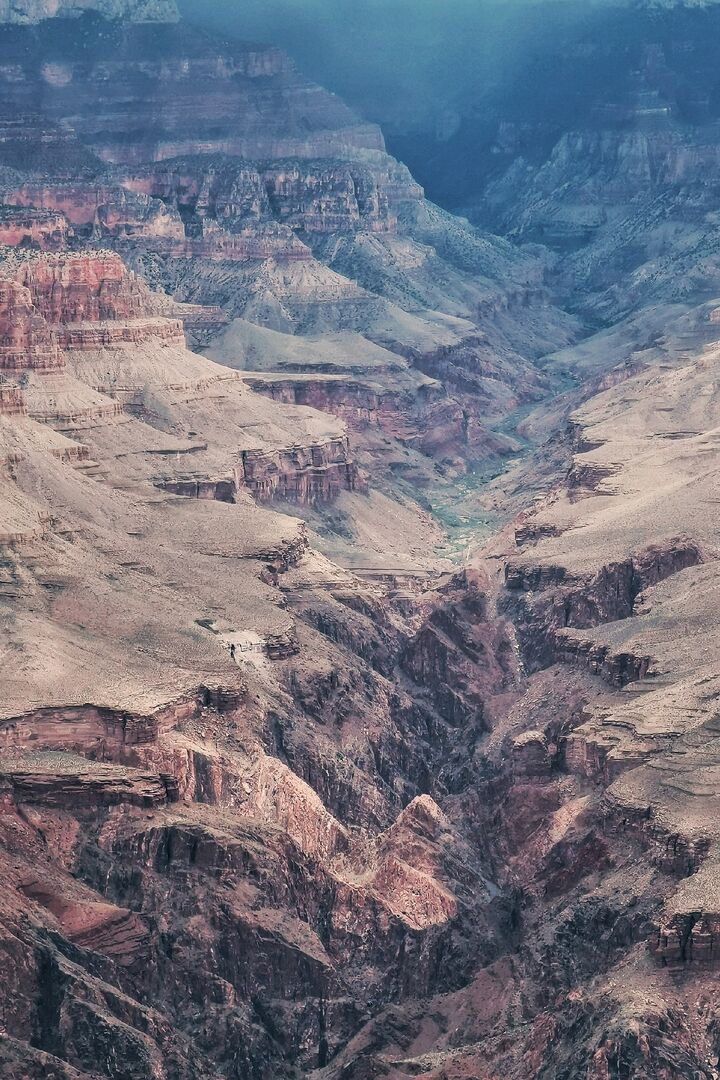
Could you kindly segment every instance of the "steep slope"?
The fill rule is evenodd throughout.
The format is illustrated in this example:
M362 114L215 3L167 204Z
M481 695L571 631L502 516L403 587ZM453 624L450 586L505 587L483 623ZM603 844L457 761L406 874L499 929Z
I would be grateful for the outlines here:
M516 445L498 428L516 407L546 394L548 383L531 363L540 354L575 340L578 323L550 304L544 283L549 263L543 252L521 251L429 206L406 168L386 154L380 129L361 122L341 101L303 79L279 50L239 45L183 25L134 25L86 16L77 20L60 19L14 29L2 42L11 71L0 93L7 115L21 113L22 142L12 122L0 147L0 159L9 167L0 194L10 220L12 233L32 244L40 226L26 223L27 209L65 216L68 226L45 224L46 247L58 246L65 227L72 232L68 243L109 245L154 286L169 291L178 301L211 308L216 313L187 326L197 344L207 344L224 322L238 318L291 336L285 349L294 349L293 337L342 333L355 335L357 355L366 355L368 342L382 345L438 382L428 416L422 378L410 410L419 420L409 439L422 450L409 471L423 487L437 479L436 462L453 471ZM49 129L72 133L75 157L88 156L82 170L73 159L53 174L33 147L47 139ZM374 461L405 458L405 445L383 440ZM231 330L213 356L236 367ZM388 374L379 389L388 398L408 391ZM445 438L434 437L440 397Z
M718 902L715 744L718 694L716 490L718 463L717 342L699 356L641 372L594 397L574 414L565 445L568 478L476 556L486 581L486 613L495 609L513 622L524 673L519 696L491 704L492 731L476 745L473 764L477 786L470 804L481 822L491 822L499 886L516 892L510 945L460 989L421 1003L398 1003L374 1018L318 1077L419 1076L460 1079L497 1077L714 1077L718 1061L716 988Z
M2 705L3 969L6 976L4 1074L137 1076L288 1076L323 1063L378 1001L416 993L418 977L435 986L443 956L457 956L457 970L493 948L489 927L505 918L476 852L434 801L433 757L455 739L456 713L390 678L422 605L411 590L395 599L397 582L367 584L310 553L303 523L255 505L284 482L296 499L332 498L338 472L349 487L352 464L325 458L348 445L324 414L259 398L232 371L185 351L179 322L154 313L155 299L112 253L28 253L5 258L1 291L12 338L4 337L1 429L3 442ZM297 444L287 462L286 431L309 442L307 462Z

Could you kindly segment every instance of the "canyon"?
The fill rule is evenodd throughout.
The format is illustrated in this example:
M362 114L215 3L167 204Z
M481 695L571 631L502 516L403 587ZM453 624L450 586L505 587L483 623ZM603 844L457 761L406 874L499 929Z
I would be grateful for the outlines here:
M632 102L613 85L582 128L560 132L543 158L505 160L463 218L433 204L406 167L387 152L380 128L304 77L281 49L234 41L181 20L172 2L22 3L0 6L0 961L0 1075L11 1080L403 1080L615 1080L720 1076L720 828L715 811L720 785L717 481L720 467L720 305L714 250L713 131L665 106L673 65L654 47L631 72Z

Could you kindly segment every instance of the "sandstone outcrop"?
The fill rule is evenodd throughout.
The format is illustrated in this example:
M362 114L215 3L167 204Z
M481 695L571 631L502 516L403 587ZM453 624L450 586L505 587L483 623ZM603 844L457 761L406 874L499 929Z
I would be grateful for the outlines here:
M546 737L542 732L530 730L514 738L512 745L513 776L518 780L522 778L531 779L537 779L550 774L550 759Z
M349 457L349 442L345 439L325 444L293 448L271 454L265 452L248 450L241 453L241 480L256 496L261 501L268 501L276 497L301 503L330 502L343 490L353 491L360 486L356 466Z
M7 214L16 212L19 207L40 208L61 218L76 231L83 231L90 236L97 233L102 237L130 238L156 244L184 239L183 223L179 217L161 203L127 191L119 185L98 181L57 179L47 178L32 180L5 188L0 195Z
M60 367L62 360L56 338L43 316L35 309L30 291L19 282L9 277L0 281L0 327L2 333L0 350L1 367L6 370L36 368L44 370Z

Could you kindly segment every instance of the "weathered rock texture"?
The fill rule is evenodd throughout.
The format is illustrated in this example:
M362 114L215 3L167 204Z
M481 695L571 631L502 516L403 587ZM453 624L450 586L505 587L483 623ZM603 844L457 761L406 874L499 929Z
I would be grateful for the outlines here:
M374 344L394 354L373 393L389 401L402 394L412 421L380 425L385 445L371 447L389 484L400 466L425 487L436 475L425 457L441 463L445 471L463 471L465 463L514 450L513 434L496 430L517 406L542 396L548 384L529 359L575 338L576 322L551 305L543 283L549 264L540 251L521 252L430 207L406 168L386 153L379 129L363 122L337 98L304 80L279 50L233 44L187 26L145 27L86 19L70 50L56 42L68 30L66 19L14 31L0 75L0 161L10 168L0 183L0 198L7 216L41 210L54 215L70 246L99 245L115 248L132 268L183 303L222 311L228 323L237 318L286 335L283 352L294 350L297 335L322 337L330 331L353 335L358 357ZM211 321L186 325L192 341L206 346L223 324ZM29 246L55 247L57 235L14 232L8 235ZM394 374L408 363L439 383L433 389L420 377L411 388ZM241 368L227 334L212 354L223 362ZM52 155L58 167L49 171L47 146L66 140ZM409 445L412 461L402 462Z
M713 1077L718 1059L718 775L717 365L715 306L649 309L574 346L577 324L550 303L547 254L488 237L426 203L410 175L385 154L378 130L302 78L278 50L234 46L178 26L136 26L84 17L12 29L0 43L0 229L0 549L0 948L3 1076L122 1080L358 1080L423 1076L434 1080ZM417 503L420 485L433 506L441 476L520 448L517 436L552 440L478 493L479 475L465 477L475 522L484 518L486 543L466 553L461 571L434 557L440 533ZM619 145L566 140L554 159L570 170L579 154L596 189L611 179L600 166ZM671 141L654 138L660 186L680 166ZM624 179L637 172L637 153L621 138ZM553 401L564 371L588 378ZM207 357L187 350L182 323L205 344Z

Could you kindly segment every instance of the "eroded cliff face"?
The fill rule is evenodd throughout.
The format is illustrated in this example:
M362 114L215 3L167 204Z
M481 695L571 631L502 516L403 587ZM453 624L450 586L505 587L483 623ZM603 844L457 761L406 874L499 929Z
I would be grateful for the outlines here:
M157 449L158 462L174 458L165 471L145 472L159 488L179 494L235 502L242 490L254 491L262 502L280 499L309 504L332 502L341 491L364 487L342 428L315 416L308 422L298 410L284 410L290 421L283 432L283 416L269 417L263 403L237 377L212 363L197 361L186 351L182 321L162 313L175 310L166 298L152 295L143 281L127 271L117 254L100 251L52 254L25 250L9 255L3 263L0 293L0 316L3 325L2 366L15 383L7 388L9 409L14 394L31 416L69 435L86 425L101 427L124 412L147 423L150 442L144 452L151 462L157 437L151 434L151 428L174 430L177 451ZM223 454L216 456L193 433L183 440L182 421L166 412L171 398L180 409L184 392L195 402L196 418L191 422L189 408L185 431L198 424L203 394L215 408L228 412ZM239 395L257 402L254 423L251 408L242 417L231 416ZM114 451L122 455L121 438ZM305 441L298 437L305 425Z
M36 208L22 209L14 205L5 209L0 216L0 243L9 247L30 246L48 250L63 250L68 244L68 223L63 214Z
M29 496L36 484L63 521L48 518L43 534L5 542L8 574L3 618L25 626L5 664L7 697L0 729L1 825L8 887L3 897L3 949L8 992L3 1049L8 1076L51 1069L114 1076L289 1076L324 1066L381 1004L460 985L476 961L493 956L509 914L467 832L437 805L449 782L434 765L485 726L471 692L463 711L423 685L392 677L397 664L421 677L424 623L443 625L431 655L455 652L454 641L502 634L502 629L472 630L466 620L483 612L478 587L463 607L464 581L453 583L462 620L433 618L444 597L399 596L397 582L371 585L312 556L292 519L211 500L161 498L124 473L95 478L69 459L55 464L53 440L41 445L42 425L24 413L15 440L33 439L32 457L17 455L8 488ZM46 650L44 704L27 709L27 682L38 647ZM513 662L484 678L489 693L514 679ZM114 582L123 590L124 606L95 602ZM98 457L105 436L98 429L83 432ZM171 551L161 537L170 511L175 517ZM164 595L148 609L148 580ZM127 520L125 541L112 521L119 511ZM126 664L129 639L146 642ZM471 676L475 654L455 661Z
M298 337L322 338L329 333L353 334L358 361L336 365L336 374L364 375L362 392L388 402L401 400L411 422L380 420L387 409L366 411L379 434L369 438L369 470L380 468L389 485L397 462L422 488L433 482L435 461L447 474L465 470L466 464L513 451L513 433L499 432L509 413L546 392L548 384L529 359L575 339L577 322L553 306L543 284L550 264L540 249L522 252L430 207L408 170L385 152L380 130L361 122L339 99L302 79L281 51L237 45L185 26L141 26L86 17L77 24L64 18L16 32L7 46L0 95L7 128L0 130L0 161L9 167L0 182L4 216L17 222L6 234L8 241L47 249L109 246L152 285L185 304L220 312L220 318L186 322L192 342L211 347L214 358L241 369L230 332L213 341L224 325L239 320L287 335L283 350L290 354ZM363 369L362 355L374 344L394 354L382 373ZM315 393L316 405L343 417L348 411L335 395ZM42 229L23 224L29 212L58 215ZM408 364L440 384L431 388L424 378L395 377ZM354 392L354 378L340 396L347 401ZM65 140L51 156L47 146ZM402 461L408 446L412 461Z
M68 255L35 254L27 251L6 257L0 272L0 321L4 332L0 367L13 372L48 371L65 367L65 350L86 350L124 343L140 344L155 339L180 346L184 342L180 321L153 317L154 310L162 309L162 302L154 302L144 284L127 272L119 258L111 252Z
M397 223L392 211L401 199L422 198L422 190L399 163L379 156L377 162L350 161L280 162L256 167L240 166L228 159L181 158L155 164L136 171L128 170L122 182L128 189L175 205L187 224L199 228L203 219L213 219L232 229L241 223L259 222L272 218L295 229L312 233L379 232L394 231Z
M428 595L413 576L366 581L314 555L302 523L255 505L276 498L313 504L347 494L362 500L348 442L322 413L253 394L235 373L185 350L179 322L160 313L168 304L127 271L115 253L26 251L4 259L8 325L21 331L2 391L5 696L0 734L2 860L8 875L2 906L4 967L8 982L3 1067L9 1076L47 1072L116 1076L288 1076L324 1067L382 1005L461 986L476 965L492 959L511 926L511 901L494 886L491 854L475 846L467 819L439 806L448 793L468 788L452 767L487 729L484 695L512 693L519 676L503 623L488 618L480 582L458 579ZM310 436L306 447L279 442L283 427ZM453 694L437 692L441 672L457 676ZM242 431L266 443L262 450L242 443Z
M445 690L471 685L482 698L481 735L447 769L461 783L451 802L473 821L478 834L492 837L494 879L513 904L507 948L460 989L418 1006L403 1002L377 1016L319 1076L366 1076L370 1061L381 1075L445 1077L714 1075L717 1059L715 971L717 948L717 831L714 823L716 666L714 617L717 577L713 512L715 404L700 388L712 375L717 346L702 359L683 357L670 372L645 371L595 396L575 414L566 449L566 480L479 553L477 568L444 592L442 604L417 631L401 663L447 715L468 716ZM577 472L594 481L578 494ZM706 451L692 452L695 438Z
M379 133L299 76L279 51L219 44L185 29L80 20L88 39L68 56L65 21L4 43L0 266L0 606L3 691L0 718L0 949L4 982L0 1069L6 1076L159 1080L426 1077L436 1080L714 1076L718 1058L717 734L716 349L716 306L645 311L574 346L577 322L554 306L548 288L553 259L539 248L518 250L427 204L407 172L384 153ZM469 498L484 531L457 568L434 550L446 538L425 509L444 477L520 449L522 438L538 448ZM659 185L679 166L669 142L656 139ZM18 126L12 108L34 106L49 86L46 113ZM613 160L625 177L637 172L629 146ZM38 167L45 147L58 153L55 171ZM596 152L577 143L575 151L597 172Z

